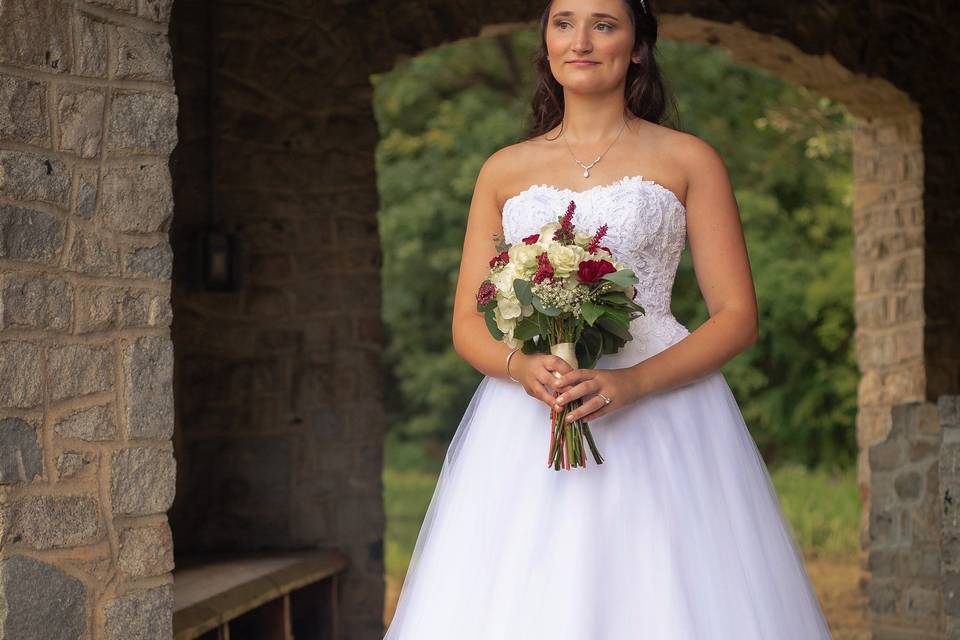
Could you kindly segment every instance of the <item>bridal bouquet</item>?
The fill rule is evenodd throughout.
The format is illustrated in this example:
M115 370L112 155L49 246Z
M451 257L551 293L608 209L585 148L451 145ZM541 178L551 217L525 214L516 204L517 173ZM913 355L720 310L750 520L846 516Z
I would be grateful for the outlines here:
M487 327L493 337L526 354L548 352L562 358L572 367L593 368L601 354L615 354L630 339L629 322L646 311L633 300L638 279L634 273L615 260L609 250L599 244L608 230L605 223L591 236L576 229L571 219L577 205L571 199L565 214L514 245L505 244L500 236L494 236L497 254L490 260L490 272L477 292L477 310L484 314ZM567 425L565 416L583 403L579 398L567 403L559 412L551 407L551 429L547 465L555 468L586 467L585 438L597 464L603 463L587 422L581 418Z

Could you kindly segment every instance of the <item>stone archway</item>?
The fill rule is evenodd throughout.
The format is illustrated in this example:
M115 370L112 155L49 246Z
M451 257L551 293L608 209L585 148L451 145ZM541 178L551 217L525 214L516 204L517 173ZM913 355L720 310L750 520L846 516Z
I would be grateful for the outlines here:
M533 19L537 2L488 2L429 0L416 3L219 0L220 20L212 37L193 3L166 0L10 0L0 5L0 464L0 587L7 609L0 617L0 637L41 637L55 627L63 637L170 637L174 537L178 550L325 547L343 549L352 563L343 584L342 619L346 638L380 638L383 580L380 470L384 427L380 393L379 253L373 152L377 139L368 76L429 47ZM856 135L857 341L862 377L858 426L865 548L870 550L871 623L875 633L935 637L956 625L951 599L960 570L954 561L960 533L953 522L960 377L959 305L952 289L960 245L957 120L943 72L958 62L940 2L799 4L664 0L660 7L664 37L707 42L843 102L862 119ZM188 241L205 222L206 194L217 196L218 225L238 233L247 251L246 285L235 293L191 290ZM206 111L205 52L212 39L219 98L212 119ZM219 132L216 174L207 174L207 122Z

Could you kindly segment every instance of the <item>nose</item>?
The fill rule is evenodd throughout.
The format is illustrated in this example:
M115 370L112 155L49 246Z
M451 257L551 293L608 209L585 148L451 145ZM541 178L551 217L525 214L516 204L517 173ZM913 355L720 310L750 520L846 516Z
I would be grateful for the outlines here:
M592 50L591 35L589 24L578 29L576 37L572 46L573 51L579 54L588 52Z

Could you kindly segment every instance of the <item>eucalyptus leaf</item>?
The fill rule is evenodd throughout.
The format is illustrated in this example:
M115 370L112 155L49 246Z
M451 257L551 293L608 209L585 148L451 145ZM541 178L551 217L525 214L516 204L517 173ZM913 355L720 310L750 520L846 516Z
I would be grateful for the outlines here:
M632 270L626 269L622 269L612 273L605 274L602 279L610 281L617 285L625 288L637 284L639 280Z
M598 305L588 301L584 301L580 307L581 314L585 321L591 326L593 326L595 322L606 310L603 306Z
M519 278L513 279L513 288L521 305L531 305L532 295L530 282Z
M562 312L559 308L545 303L536 296L532 296L532 303L535 309L547 316L553 317L557 316Z
M496 323L493 310L489 310L484 313L485 321L488 329L492 336L497 340L502 340L504 333L499 328Z

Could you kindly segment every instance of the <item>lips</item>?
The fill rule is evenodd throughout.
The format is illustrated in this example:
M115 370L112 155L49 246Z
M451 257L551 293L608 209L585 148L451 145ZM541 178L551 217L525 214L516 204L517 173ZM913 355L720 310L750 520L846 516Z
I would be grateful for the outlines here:
M576 60L572 60L574 61L569 61L569 64L572 64L580 66L587 66L597 64L599 63L592 61Z

